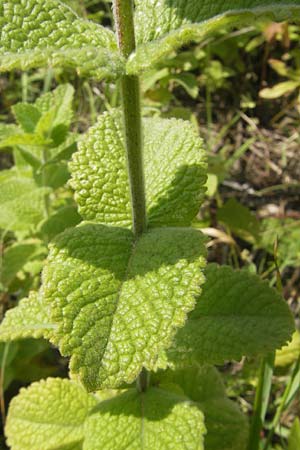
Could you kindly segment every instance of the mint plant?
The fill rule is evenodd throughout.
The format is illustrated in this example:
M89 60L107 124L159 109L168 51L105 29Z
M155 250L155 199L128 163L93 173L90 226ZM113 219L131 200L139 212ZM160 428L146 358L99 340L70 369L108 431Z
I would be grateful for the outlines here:
M1 172L0 199L1 208L0 215L0 226L3 231L1 240L5 241L7 235L12 234L9 239L11 246L6 244L1 263L0 280L3 292L13 292L16 287L15 278L17 274L33 258L40 259L40 266L36 259L34 272L38 274L42 266L42 261L47 254L46 242L67 227L75 225L81 220L75 208L68 198L59 200L60 191L65 184L69 177L67 161L76 149L77 135L69 131L73 114L72 105L74 90L72 86L66 84L39 97L34 104L24 103L18 103L11 108L18 124L14 125L2 124L0 128L0 149L11 150L15 167Z
M6 427L7 442L13 450L40 450L155 449L245 449L247 444L247 421L235 405L227 399L220 377L213 364L247 355L264 355L282 346L290 337L294 328L292 316L280 295L255 275L206 263L206 240L200 231L190 227L204 196L207 167L203 142L189 123L181 120L142 117L138 74L151 68L167 54L192 40L201 40L220 26L247 23L261 18L284 19L300 15L300 2L270 1L209 2L170 0L135 0L115 0L113 6L116 34L98 25L79 18L67 7L57 0L41 1L6 0L0 2L1 46L0 70L23 69L45 65L73 67L82 75L100 79L105 76L122 80L122 108L104 113L81 140L70 164L71 183L83 222L75 228L69 228L52 241L39 292L32 292L7 314L0 328L1 341L34 337L47 339L59 348L62 355L70 357L70 380L48 378L20 391L10 404Z

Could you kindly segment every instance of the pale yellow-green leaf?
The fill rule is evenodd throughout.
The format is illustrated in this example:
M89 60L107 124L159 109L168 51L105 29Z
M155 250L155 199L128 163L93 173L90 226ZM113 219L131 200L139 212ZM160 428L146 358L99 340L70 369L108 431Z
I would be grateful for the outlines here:
M99 404L95 409L94 413L90 414L85 424L85 437L83 450L160 450L172 449L177 450L204 450L203 439L205 432L205 427L203 421L203 415L197 406L186 398L160 389L151 388L145 393L139 393L133 388L122 394Z
M204 280L202 270L205 264L205 240L201 233L193 229L177 228L164 228L150 230L135 241L131 232L126 229L85 224L69 230L58 236L50 246L50 254L43 275L43 292L46 306L51 310L51 319L58 327L54 340L64 355L71 356L71 370L73 374L78 374L88 390L117 387L123 382L130 383L136 378L143 366L150 370L156 365L157 354L165 348L169 346L177 328L184 325L187 313L194 307L195 297L200 291L200 287Z
M292 339L288 344L276 352L275 365L278 366L283 366L288 365L295 361L300 355L300 334L298 330L293 334Z
M95 23L80 18L68 7L58 0L9 0L0 2L0 71L5 71L17 68L25 70L35 67L47 66L72 68L77 70L79 74L95 77L99 79L104 76L113 77L121 73L122 65L117 49L117 44L114 34L109 30Z
M211 1L189 0L135 0L136 8L135 16L136 30L138 44L136 53L131 56L127 64L127 73L136 73L150 68L156 63L173 51L192 41L202 41L209 35L220 28L238 26L247 26L260 20L280 21L288 19L297 20L300 16L300 0L217 0Z
M50 320L49 314L42 301L41 296L37 292L31 291L28 298L21 299L17 306L7 311L4 318L1 323L0 328L0 341L8 341L33 337L34 338L43 338L50 339L55 329L55 325Z
M143 120L144 140L144 155L146 194L146 200L149 226L189 226L199 210L205 189L206 175L206 162L203 143L190 123L182 120L153 118ZM79 144L79 150L73 154L73 159L70 165L72 177L70 184L75 191L75 198L79 207L79 212L85 220L90 220L106 224L129 227L131 223L131 213L129 187L121 114L119 111L103 114L99 119L97 124L93 127Z
M33 180L18 173L18 171L10 170L10 173L4 174L2 181L0 178L0 228L16 231L26 231L36 226L42 219L44 215L44 197L52 191L48 188L38 188L35 184Z
M28 389L22 388L17 396L10 403L5 431L7 438L7 442L12 450L78 450L82 448L82 441L84 437L84 422L89 412L97 402L93 396L88 394L82 387L66 379L54 378L49 379L33 383Z
M235 403L227 398L224 386L220 375L214 367L206 365L201 366L188 367L177 371L169 370L161 372L154 376L154 382L158 381L160 388L169 390L178 387L181 389L183 394L196 403L204 415L204 420L207 431L204 442L205 446L205 450L245 450L247 446L248 432L248 424L246 418Z
M286 81L279 83L274 86L270 88L265 88L261 90L259 94L261 98L268 99L275 99L287 94L289 94L294 91L300 87L300 82L298 81L293 81L289 80L291 81Z

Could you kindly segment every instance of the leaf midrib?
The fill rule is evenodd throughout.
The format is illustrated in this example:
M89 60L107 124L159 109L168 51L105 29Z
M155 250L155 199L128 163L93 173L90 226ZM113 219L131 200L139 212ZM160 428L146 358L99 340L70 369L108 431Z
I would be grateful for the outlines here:
M121 297L123 292L123 288L126 281L128 281L132 262L133 258L135 254L139 238L135 239L133 239L131 246L131 251L130 255L128 259L126 270L123 278L121 282L120 288L117 294L116 302L114 310L112 313L112 318L108 333L107 339L104 348L101 359L100 366L101 367L102 366L102 362L105 357L108 345L109 345L111 334L113 327L116 315L117 315L119 305Z

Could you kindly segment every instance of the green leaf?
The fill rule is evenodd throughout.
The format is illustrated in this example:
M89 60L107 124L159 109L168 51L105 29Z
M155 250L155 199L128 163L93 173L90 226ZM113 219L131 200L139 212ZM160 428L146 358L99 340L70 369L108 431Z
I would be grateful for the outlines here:
M34 338L42 338L50 339L55 329L55 325L50 320L48 312L41 300L40 295L32 290L28 298L22 299L16 307L7 311L3 320L0 326L0 341L8 341L33 337Z
M20 128L13 124L10 124L0 123L0 142L8 137L12 136L16 134L20 133Z
M48 240L52 240L56 235L62 232L67 228L76 226L81 220L81 218L78 213L76 207L72 206L65 206L60 209L52 215L42 224L41 229L42 234L46 236Z
M150 226L189 226L197 213L205 190L204 185L206 181L206 164L202 141L198 136L193 127L189 122L173 119L147 118L143 120L144 138L144 152L146 195L146 200L148 212L148 221ZM101 116L96 124L78 145L79 149L73 156L73 160L70 164L72 178L70 184L75 191L75 198L79 206L79 212L84 219L112 225L129 227L131 223L131 213L129 187L121 115L118 110Z
M123 382L132 383L143 367L151 370L156 363L157 354L165 348L169 346L177 328L183 326L188 312L195 306L195 296L199 293L203 278L202 269L205 264L204 237L194 229L169 228L155 229L146 233L135 242L131 230L88 224L63 232L50 246L50 255L43 274L43 288L45 304L51 311L52 322L59 326L55 339L63 355L71 356L71 372L78 374L88 390L92 391L100 388L117 387Z
M41 155L41 148L37 147L33 147L29 144L29 151L27 146L25 146L19 145L14 147L14 158L16 166L18 166L18 160L22 159L25 167L28 167L27 164L32 167L36 170L39 170L41 166L41 159L34 154L35 153L40 153ZM32 150L35 149L39 149L38 152Z
M289 443L288 450L300 450L300 422L299 418L296 418L292 427L289 438Z
M190 314L187 322L184 328L178 330L173 346L167 351L169 362L173 365L197 361L201 362L218 364L231 359L239 360L243 355L252 356L260 354L266 354L284 345L291 336L294 328L294 321L287 305L278 292L271 288L257 276L244 271L235 271L229 267L210 264L205 271L206 281L195 308Z
M53 149L52 148L50 153L54 155L48 159L46 164L43 165L43 167L63 161L68 161L71 157L73 153L77 150L77 141L78 137L77 134L73 133L68 133L68 134L65 140L62 144L57 147Z
M55 372L55 368L49 364L51 360L49 357L49 363L48 361L50 346L45 340L37 339L25 339L12 343L10 342L5 344L8 348L9 355L13 351L14 356L12 361L8 365L6 360L4 379L5 383L9 388L9 384L13 381L20 381L21 384L33 382L45 377L51 376ZM7 370L9 375L12 374L12 378L7 380ZM41 359L44 362L41 364Z
M246 207L239 202L235 198L231 198L218 210L217 215L217 219L225 225L234 233L241 238L251 242L255 242L259 240L260 224L253 213Z
M33 256L41 246L37 243L31 242L22 242L14 245L5 250L3 254L2 265L1 277L0 278L2 283L7 286L11 283L17 274L24 266Z
M197 79L194 74L188 73L174 73L169 75L166 79L166 81L173 81L183 87L190 97L191 97L195 99L198 97L199 91L198 83Z
M50 188L37 188L33 180L18 175L17 171L13 171L10 177L0 183L0 228L16 231L25 231L30 229L42 220L44 213L44 198L46 194L50 192Z
M135 18L138 46L135 54L131 56L127 64L127 72L133 74L150 68L171 52L192 41L201 41L213 32L226 26L239 26L248 25L262 19L274 21L280 21L290 18L294 20L300 17L300 7L299 0L279 0L275 2L271 0L217 0L213 1L185 0L135 0L136 8Z
M260 97L266 99L275 99L291 93L292 92L300 88L300 83L299 81L295 81L289 80L290 81L285 81L277 84L270 88L265 88L260 91L259 94Z
M65 379L53 378L33 383L28 389L22 388L19 394L11 402L9 408L5 432L7 437L8 445L14 450L53 450L78 449L82 448L80 445L84 437L84 422L89 412L97 402L93 396L88 394L82 387Z
M74 93L74 89L69 83L61 85L53 91L43 95L36 101L35 106L37 107L40 114L40 118L37 123L35 130L36 134L47 138L51 138L53 142L52 146L57 147L64 142L68 134L68 130L72 120L73 114L72 104Z
M113 77L122 72L122 64L117 50L117 46L114 34L109 30L99 25L80 18L67 6L56 0L31 0L24 2L20 0L12 0L0 3L0 55L1 59L0 71L6 71L17 68L22 70L49 65L53 67L63 67L76 69L82 75L87 75L100 79L104 76Z
M33 133L38 122L41 116L40 111L34 106L30 104L26 103L19 103L11 107L17 121L24 131L28 133Z
M11 147L19 145L26 146L34 146L43 147L47 145L52 142L50 140L36 134L30 133L21 133L13 135L7 137L0 142L0 149L8 147Z
M168 370L153 376L159 380L159 385L161 389L170 389L174 385L179 385L182 390L182 393L198 405L199 409L203 412L207 431L205 438L205 450L245 450L247 445L248 431L248 425L246 417L242 414L236 404L227 398L224 386L219 373L214 367L206 365L205 366L185 368L186 369L176 371Z
M279 350L277 350L276 354L275 365L278 366L284 366L288 365L297 360L297 359L300 355L300 333L297 329L293 334L291 342L287 345L283 347Z
M43 172L45 175L45 184L55 190L65 185L69 179L70 175L67 164L64 160L60 162L47 165L44 166ZM38 183L43 183L43 175L41 172L36 178Z
M55 113L53 127L62 124L68 126L70 125L73 117L73 110L72 105L74 94L74 89L72 85L68 84L60 84L56 89L51 92L47 92L38 98L35 103L35 107L39 110L42 115L48 112L54 107Z
M133 388L118 396L100 403L95 409L95 412L88 417L85 424L85 437L83 450L117 450L121 449L140 450L168 449L185 450L204 450L203 437L205 433L205 427L203 423L203 415L196 406L185 397L154 388L150 388L146 393L139 393Z

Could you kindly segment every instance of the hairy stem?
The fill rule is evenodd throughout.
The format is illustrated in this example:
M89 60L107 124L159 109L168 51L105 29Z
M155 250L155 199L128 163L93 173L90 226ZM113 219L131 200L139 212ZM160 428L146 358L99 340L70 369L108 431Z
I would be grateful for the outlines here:
M142 144L142 131L141 114L140 95L139 78L136 76L123 75L121 80L122 100L122 104L124 120L128 169L131 195L132 214L133 224L133 231L136 237L142 234L146 229L147 224L145 191L143 165ZM135 39L133 13L133 0L114 0L113 5L114 17L118 40L119 49L125 60L126 60L135 49ZM145 392L148 386L149 376L144 368L137 379L137 389L141 392Z
M143 169L142 146L141 111L140 102L140 95L139 80L137 76L123 75L121 80L122 96L122 103L124 119L128 168L130 184L133 225L134 234L137 236L143 233L146 228L146 209L144 179ZM121 53L126 60L135 49L135 40L133 16L133 5L132 0L114 0L114 15L119 47Z

